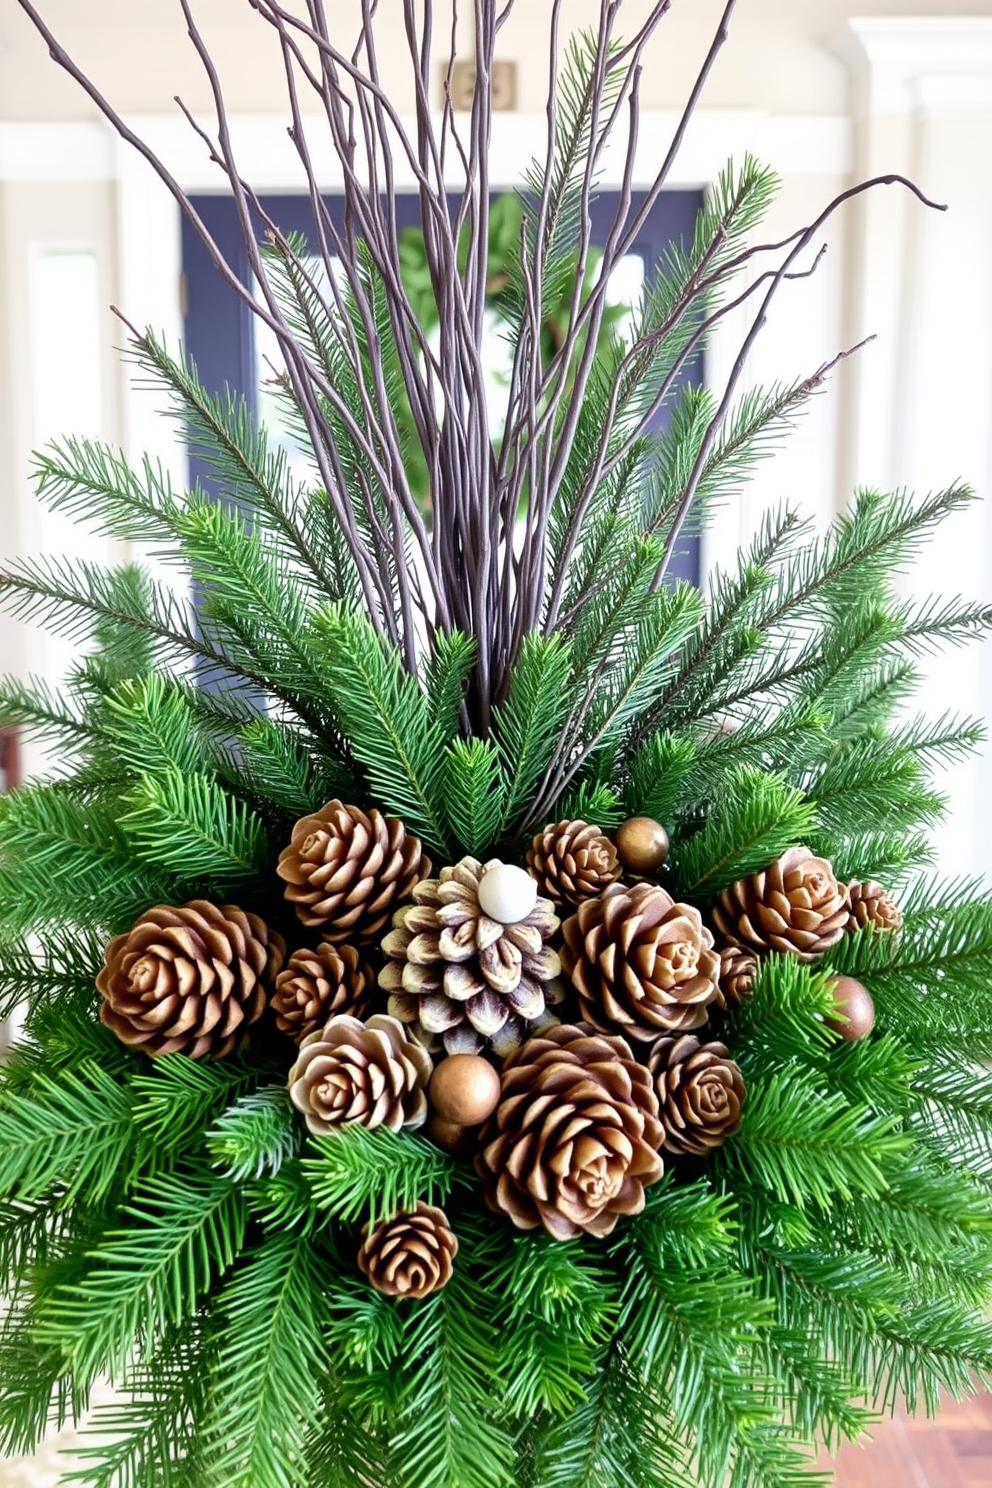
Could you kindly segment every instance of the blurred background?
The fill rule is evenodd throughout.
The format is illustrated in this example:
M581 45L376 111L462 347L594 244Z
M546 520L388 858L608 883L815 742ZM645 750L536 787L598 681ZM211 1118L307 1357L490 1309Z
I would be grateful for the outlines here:
M764 239L781 238L814 219L829 199L862 177L888 172L908 174L948 212L928 211L899 187L881 188L836 215L821 236L828 250L813 277L784 286L746 374L750 382L792 381L870 334L877 339L839 369L782 450L719 516L691 559L702 582L750 536L766 507L789 501L822 527L859 485L924 490L964 479L985 495L992 472L992 0L742 0L671 179L672 196L613 290L618 304L631 295L729 157L751 151L782 177ZM126 335L109 306L195 350L207 380L228 380L265 406L266 349L224 300L181 224L177 207L147 165L114 136L85 95L56 68L15 0L0 0L0 561L45 550L106 559L122 555L35 506L30 477L30 451L55 434L93 435L115 441L134 459L146 451L185 479L176 433L117 352ZM205 198L221 232L231 220L214 167L172 101L175 94L211 128L209 87L186 36L178 0L37 0L48 25L131 125L165 159L183 188ZM270 32L243 0L194 0L194 9L222 75L242 174L291 212L304 187L288 141L281 64ZM512 191L543 138L549 0L519 0L499 42L501 108L494 122L492 187ZM643 117L635 186L649 185L722 12L724 0L676 0L656 34L642 80ZM905 583L915 592L991 598L992 518L986 502L949 525ZM992 776L984 755L945 782L953 812L934 847L946 868L961 875L992 870ZM943 658L929 669L922 707L992 717L992 647L972 647ZM58 643L0 618L0 670L57 679L72 658ZM412 109L400 0L379 0L382 79L398 109ZM746 323L728 321L706 353L701 376L721 388ZM31 746L7 737L0 740L0 788L48 764ZM48 1462L0 1465L0 1484L48 1485L58 1474ZM451 36L451 0L437 0L437 94ZM328 8L341 39L356 34L357 0L337 0ZM599 0L565 0L565 29L594 24ZM624 0L619 31L633 27L649 10L648 0ZM610 157L601 178L604 194L619 186L620 160ZM323 185L333 197L338 172L330 151L322 161ZM472 47L468 16L456 20L459 50ZM975 1480L992 1482L990 1454Z

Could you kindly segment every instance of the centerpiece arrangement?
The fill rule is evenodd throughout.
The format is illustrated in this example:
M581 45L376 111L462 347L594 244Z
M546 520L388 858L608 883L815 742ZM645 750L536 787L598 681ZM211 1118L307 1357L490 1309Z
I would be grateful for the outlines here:
M55 741L59 769L0 802L0 989L6 1014L24 1006L24 1032L0 1080L0 1247L10 1300L0 1336L0 1443L29 1451L51 1423L80 1418L98 1380L117 1386L66 1482L113 1488L779 1488L815 1482L815 1448L855 1436L898 1398L919 1406L992 1377L992 1077L992 902L978 886L933 877L928 834L944 808L930 773L981 737L971 720L917 721L904 712L920 654L988 627L981 606L897 598L892 582L936 523L971 499L959 486L918 499L868 491L819 539L791 511L773 515L707 597L668 573L681 534L733 496L832 370L739 395L742 368L777 292L815 270L819 227L846 198L897 176L855 187L782 243L759 239L775 178L747 157L714 181L693 234L653 268L625 339L610 314L609 279L660 194L731 17L730 3L652 186L633 204L641 67L668 0L619 35L621 4L604 2L597 30L566 40L562 0L551 0L547 140L520 193L519 242L499 291L514 354L499 437L493 439L485 366L492 58L513 1L474 0L476 91L470 115L431 111L432 7L401 5L417 100L411 133L380 83L376 4L362 0L356 40L323 4L248 0L285 70L292 139L314 215L307 243L285 234L240 172L217 71L187 0L178 3L214 91L215 128L188 116L236 203L254 283L241 283L175 179L65 52L30 0L19 0L54 54L174 194L228 282L276 337L285 365L279 391L311 468L300 483L236 396L217 396L153 332L129 328L134 361L161 389L212 484L187 490L103 444L64 438L37 455L40 498L176 568L176 589L144 571L48 558L11 565L0 580L7 608L85 643L63 690L5 682L3 719ZM405 285L393 197L399 159L417 182L436 333L428 335ZM751 319L727 384L713 391L684 382L715 327L743 307ZM611 141L623 159L618 207L595 274L589 205ZM319 128L332 140L342 172L343 228L324 204L310 146Z

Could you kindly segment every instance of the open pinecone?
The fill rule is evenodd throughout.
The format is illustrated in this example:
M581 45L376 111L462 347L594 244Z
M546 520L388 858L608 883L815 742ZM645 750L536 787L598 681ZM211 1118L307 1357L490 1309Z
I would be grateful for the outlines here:
M337 946L324 942L315 949L302 948L294 952L277 978L271 1004L278 1028L299 1042L312 1033L321 1030L333 1015L345 1013L361 1018L367 1010L375 984L374 974L353 946L345 945Z
M848 887L850 915L846 929L853 931L867 927L878 932L894 933L901 929L903 921L902 912L894 899L884 887L873 881L851 883Z
M719 989L728 1007L738 1005L750 995L753 989L755 975L757 968L757 959L752 953L734 945L720 949Z
M502 1055L518 1047L528 1027L546 1019L548 1006L561 998L559 955L546 944L561 924L550 902L540 897L527 917L507 926L489 918L479 909L478 886L485 869L479 861L467 856L454 866L442 868L439 878L424 880L412 890L413 904L399 909L381 947L388 959L378 981L389 994L389 1014L416 1028L417 1036L430 1046L441 1035L448 1054L477 1052L487 1045Z
M712 949L713 939L695 907L675 903L663 888L642 882L630 887L615 884L597 899L584 901L564 926L563 966L577 989L581 1016L596 1028L647 1041L665 1032L690 1030L706 1024L710 1005L721 999L717 983L721 961Z
M535 836L526 857L527 868L538 884L540 892L557 904L568 902L574 904L599 895L622 875L615 845L598 828L580 820L564 820L548 826Z
M584 1233L601 1236L611 1232L621 1214L636 1214L644 1207L644 1188L661 1178L664 1165L657 1151L663 1137L651 1077L623 1038L602 1036L580 1026L558 1025L529 1040L504 1064L500 1105L480 1136L481 1148L474 1161L490 1208L506 1213L519 1229L543 1227L556 1239L567 1240Z
M414 884L431 872L430 860L424 857L420 840L408 833L400 820L333 800L318 812L300 819L294 826L290 844L281 853L276 871L286 884L285 895L292 902L303 925L320 928L325 941L369 943L378 936L398 903L407 897Z
M365 1024L350 1015L333 1016L324 1029L305 1038L289 1077L289 1094L294 1105L301 1111L311 1133L326 1135L336 1126L356 1123L371 1129L382 1125L393 1131L421 1126L427 1117L426 1089L433 1067L429 1054L411 1038L396 1019L383 1015L372 1016Z
M789 850L767 868L726 888L713 906L713 920L720 934L728 943L761 952L772 950L792 953L804 961L811 961L822 955L844 935L850 913L846 887L838 883L829 861L815 857L808 848L801 846Z
M451 1277L453 1261L458 1251L458 1242L443 1211L420 1201L414 1210L400 1213L376 1226L370 1233L368 1223L363 1228L364 1240L358 1255L358 1265L376 1290L390 1296L422 1298L441 1289Z
M230 905L218 906L202 899L179 906L157 906L144 913L129 932L112 939L105 952L105 965L95 980L102 997L101 1020L125 1043L155 1057L180 1052L194 1059L221 1060L244 1042L248 1028L262 1016L273 981L285 955L285 942L258 917Z
M745 1089L740 1070L723 1044L716 1042L701 1044L697 1037L660 1038L651 1050L649 1068L654 1078L664 1136L663 1149L672 1153L705 1156L739 1128Z

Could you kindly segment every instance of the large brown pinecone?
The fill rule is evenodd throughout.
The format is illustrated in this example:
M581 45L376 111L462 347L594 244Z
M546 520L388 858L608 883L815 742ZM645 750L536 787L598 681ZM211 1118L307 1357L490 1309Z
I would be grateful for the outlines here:
M873 881L848 884L850 912L847 928L851 932L869 926L873 931L894 933L901 929L903 921L902 912L894 899L884 887Z
M286 884L285 894L305 926L321 928L323 938L330 942L370 942L378 936L399 902L407 898L414 884L430 872L430 860L424 857L420 840L406 832L401 820L332 800L318 812L300 819L294 827L290 844L281 853L276 871Z
M540 892L556 904L569 903L574 904L599 895L622 875L615 845L598 828L581 820L564 820L548 826L534 837L526 858L528 870L538 883Z
M734 945L720 949L719 989L727 1006L737 1006L752 993L757 966L757 959L754 954Z
M581 1026L558 1025L531 1039L505 1062L500 1104L481 1134L481 1149L474 1160L489 1207L506 1213L519 1229L543 1227L556 1239L567 1240L584 1233L600 1236L610 1233L621 1214L637 1214L644 1206L644 1188L661 1178L664 1166L658 1152L663 1133L658 1118L658 1104L649 1072L636 1061L624 1038L603 1036Z
M712 908L713 919L721 936L729 943L761 952L773 950L795 954L805 962L818 958L844 935L850 914L846 887L838 883L829 861L814 856L808 847L791 848L769 867L724 889Z
M378 981L389 994L389 1014L415 1027L419 1039L431 1045L441 1036L447 1053L476 1053L486 1045L502 1056L519 1046L529 1027L547 1018L547 1009L562 997L559 956L547 943L561 924L550 902L540 897L525 919L505 926L483 914L478 903L478 883L485 869L479 861L467 856L454 866L442 868L439 878L424 880L412 889L413 904L399 909L381 947L388 959Z
M289 1075L289 1096L314 1134L325 1135L338 1125L357 1124L372 1129L382 1125L393 1131L421 1126L427 1117L426 1089L433 1067L429 1053L408 1036L404 1026L391 1017L377 1014L364 1023L349 1015L333 1016L324 1029L305 1038Z
M323 942L316 949L302 948L294 952L277 978L271 1004L278 1028L299 1042L312 1033L321 1030L333 1015L347 1013L361 1019L368 1008L375 985L375 975L354 947L347 945L336 946Z
M105 965L95 980L103 998L100 1019L125 1043L155 1057L179 1052L195 1059L217 1060L230 1054L244 1042L248 1028L260 1018L285 954L284 940L255 915L230 905L218 906L202 899L178 907L159 905L145 912L129 932L112 939L105 952Z
M703 1156L718 1146L740 1126L745 1089L740 1070L723 1044L716 1042L703 1044L691 1035L659 1039L650 1052L649 1068L654 1078L664 1135L663 1148L673 1153Z
M664 889L644 882L630 887L615 884L597 899L584 901L564 926L563 964L577 991L582 1017L596 1028L641 1040L652 1040L661 1033L694 1029L706 1023L710 1004L721 1000L718 985L720 959L712 949L713 939L695 907L675 903Z
M376 1290L390 1296L421 1298L441 1289L451 1277L453 1261L458 1251L458 1242L442 1209L418 1201L415 1210L400 1213L376 1226L370 1233L368 1223L363 1228L364 1240L358 1255L358 1265Z

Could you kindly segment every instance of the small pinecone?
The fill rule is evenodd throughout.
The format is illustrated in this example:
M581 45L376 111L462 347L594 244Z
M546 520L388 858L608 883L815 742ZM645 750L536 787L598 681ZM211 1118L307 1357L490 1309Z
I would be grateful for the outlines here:
M424 857L420 840L406 832L402 822L372 809L368 813L334 799L319 811L296 822L290 845L282 851L276 871L286 884L285 894L305 926L321 928L324 940L336 943L347 941L370 942L377 937L400 901L408 897L414 884L430 872L430 860Z
M105 965L95 980L103 999L100 1018L124 1043L155 1057L180 1052L194 1059L218 1060L227 1056L244 1042L248 1028L260 1018L285 955L285 942L259 918L234 906L195 900L181 906L157 906L144 913L129 932L112 939L105 952Z
M396 1018L375 1014L365 1023L349 1015L333 1016L324 1029L305 1038L289 1077L289 1093L293 1104L301 1111L311 1133L324 1136L337 1126L356 1123L370 1129L384 1126L393 1131L421 1126L427 1117L426 1087L433 1069L429 1053L409 1037Z
M644 1188L661 1178L664 1164L657 1152L663 1135L651 1077L623 1038L593 1034L586 1027L558 1025L531 1039L505 1062L500 1105L480 1136L481 1148L474 1161L490 1208L507 1214L516 1227L527 1231L542 1225L554 1239L567 1240L585 1233L596 1236L609 1235L621 1214L637 1214L644 1206Z
M598 896L622 875L615 845L599 829L581 820L564 820L547 827L535 836L526 857L527 869L538 883L540 892L557 904L568 902L574 904Z
M898 905L886 889L873 880L861 883L852 883L847 887L851 913L846 928L851 932L867 927L878 932L894 933L900 930L903 922L902 913Z
M294 952L277 978L271 1004L278 1028L298 1042L324 1027L333 1015L346 1013L361 1018L367 1010L375 983L374 973L351 945L337 946L324 942L316 949L302 948Z
M388 1013L415 1028L416 1037L429 1046L441 1035L447 1053L475 1053L488 1046L501 1056L518 1047L530 1027L549 1021L547 1009L562 997L559 956L546 944L561 924L550 902L540 897L527 918L505 926L481 913L477 889L485 867L468 856L454 866L442 868L439 878L424 880L412 889L413 904L399 909L381 947L389 961L379 976L379 985L389 993Z
M713 938L695 907L675 903L664 889L643 882L629 888L615 884L597 899L584 901L564 926L563 966L576 987L582 1017L596 1028L640 1040L652 1040L661 1033L686 1031L706 1024L710 1005L719 1000L719 956L712 950Z
M846 887L838 883L829 861L815 857L807 847L796 847L788 851L769 867L725 889L714 904L712 914L719 933L728 943L760 952L772 950L791 953L808 962L822 955L844 935L850 914Z
M752 993L757 964L757 959L752 953L735 946L721 948L720 958L719 988L727 1006L737 1006Z
M718 1146L740 1126L745 1087L738 1067L723 1044L716 1042L701 1044L697 1037L660 1038L651 1051L649 1065L660 1107L660 1115L664 1133L663 1150L678 1154L704 1156Z
M441 1289L451 1277L453 1261L458 1251L458 1241L441 1209L420 1201L414 1210L400 1213L376 1226L370 1233L368 1223L363 1228L364 1240L358 1255L358 1265L376 1290L388 1296L422 1298Z

